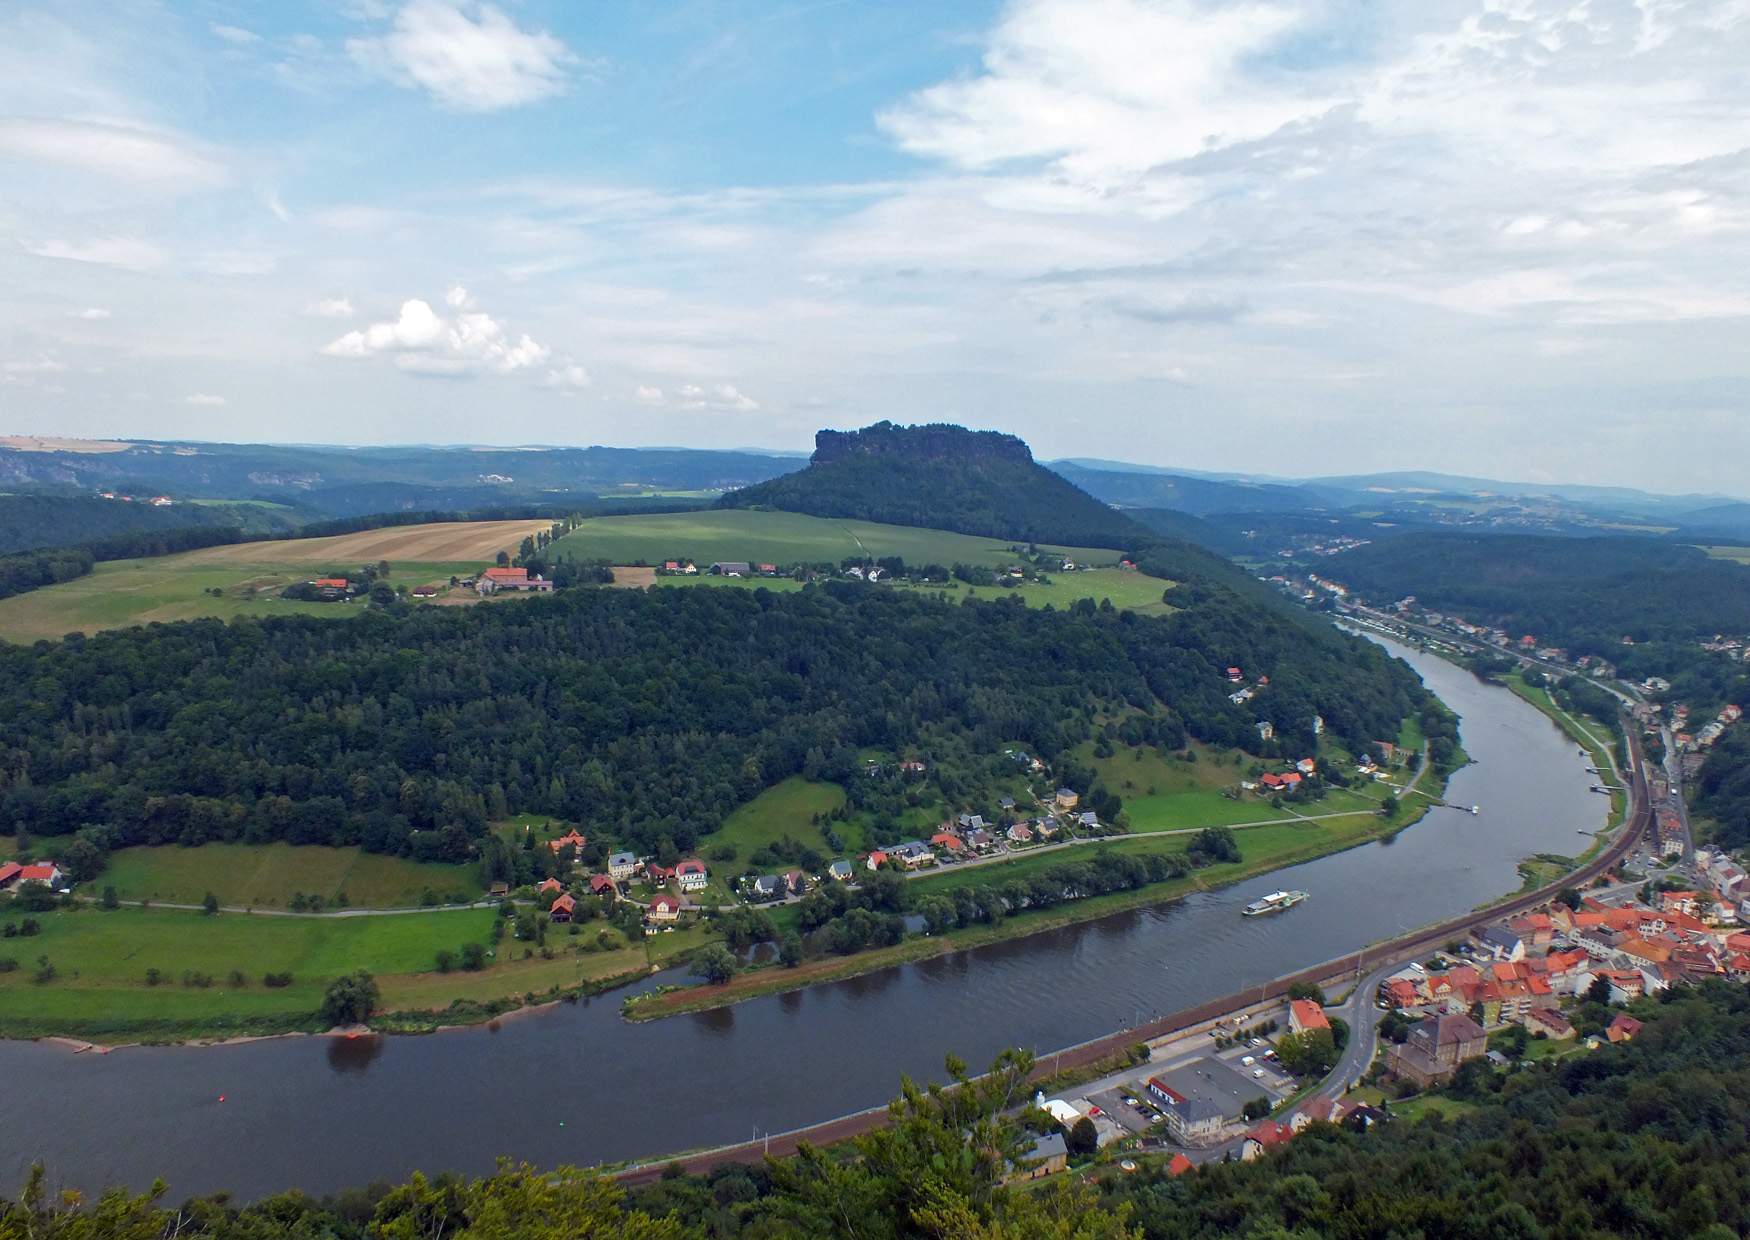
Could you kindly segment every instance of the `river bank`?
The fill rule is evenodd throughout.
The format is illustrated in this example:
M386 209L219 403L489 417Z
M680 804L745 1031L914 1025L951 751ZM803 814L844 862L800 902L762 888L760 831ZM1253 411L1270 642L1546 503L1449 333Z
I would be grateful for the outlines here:
M1406 803L1398 818L1387 821L1375 813L1359 813L1343 818L1234 831L1243 861L1215 866L1145 887L1076 900L1050 909L1012 914L999 923L957 929L843 957L818 959L789 968L774 963L738 974L728 982L668 986L628 998L621 1009L628 1020L639 1022L716 1009L768 995L776 995L990 945L1017 941L1129 910L1172 903L1195 893L1216 891L1286 867L1395 836L1419 822L1443 792L1446 780L1427 771L1420 778L1441 778L1440 791L1421 804ZM1162 842L1145 835L1115 837L1103 843L1115 852L1160 850ZM955 876L949 872L932 881L950 882ZM1418 790L1414 781L1405 790Z

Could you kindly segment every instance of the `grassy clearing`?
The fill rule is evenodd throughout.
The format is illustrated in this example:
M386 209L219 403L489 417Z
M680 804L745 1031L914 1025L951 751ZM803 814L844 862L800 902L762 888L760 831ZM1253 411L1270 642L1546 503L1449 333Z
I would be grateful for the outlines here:
M363 602L307 603L279 599L278 590L321 569L342 569L387 559L391 565L390 584L413 586L447 581L451 575L467 575L488 564L500 549L514 550L526 532L547 528L550 522L496 521L398 527L323 538L276 540L207 548L175 555L105 562L81 578L0 601L0 639L22 643L139 624L211 617L306 615L340 618L363 613Z
M313 566L264 558L292 542L248 544L264 559L250 563L214 563L193 558L207 552L100 563L85 577L0 600L0 639L21 643L149 623L192 619L307 615L339 619L362 614L368 609L364 602L296 602L278 597L279 588L308 579ZM393 562L389 583L411 587L477 571L483 562Z
M1742 546L1705 546L1701 548L1711 557L1728 560L1743 565L1750 566L1750 547Z
M1435 1114L1447 1119L1457 1118L1477 1109L1474 1103L1439 1094L1425 1094L1405 1101L1391 1103L1390 1108L1392 1115L1404 1121L1414 1123Z
M708 852L725 844L736 849L736 861L743 861L760 849L787 837L830 857L839 853L827 842L820 827L812 821L815 814L825 814L844 805L845 791L836 784L808 780L796 775L766 790L731 814L719 829L703 839L700 850ZM851 823L835 824L847 849L861 844L861 832Z
M913 563L973 563L994 566L1013 562L1008 542L934 530L811 517L793 513L743 510L707 510L694 512L600 517L587 520L555 544L562 553L582 558L605 559L617 564L656 563L675 557L691 558L702 567L718 560L770 561L775 563L838 562L849 557L898 555ZM1060 548L1074 559L1108 565L1116 563L1117 552L1085 548Z
M1173 583L1135 572L1112 569L1096 569L1053 576L1049 583L1028 582L1014 587L972 587L957 581L941 585L916 585L896 583L888 587L942 598L951 603L967 598L987 600L1018 598L1031 608L1040 609L1050 605L1062 611L1080 599L1110 600L1115 607L1144 614L1164 615L1174 610L1163 601L1163 595ZM668 576L654 578L654 585L665 587L726 586L790 592L802 589L802 583L788 578L725 578L702 575L690 577Z
M442 899L454 893L475 900L483 893L475 866L419 862L346 848L276 844L262 845L214 843L192 848L174 845L123 849L113 854L103 875L92 886L114 886L120 899L197 904L211 891L226 906L283 908L294 894L317 895L332 906L343 892L350 906L382 908L417 906L428 889Z

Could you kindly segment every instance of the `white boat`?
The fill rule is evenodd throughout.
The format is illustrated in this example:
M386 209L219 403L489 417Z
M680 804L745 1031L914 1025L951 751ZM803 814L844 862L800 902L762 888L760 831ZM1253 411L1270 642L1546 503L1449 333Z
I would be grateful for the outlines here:
M1242 910L1242 915L1250 917L1282 911L1292 907L1308 898L1308 893L1297 890L1274 892L1248 904Z
M1480 813L1479 807L1473 804L1470 808L1470 813L1474 816Z

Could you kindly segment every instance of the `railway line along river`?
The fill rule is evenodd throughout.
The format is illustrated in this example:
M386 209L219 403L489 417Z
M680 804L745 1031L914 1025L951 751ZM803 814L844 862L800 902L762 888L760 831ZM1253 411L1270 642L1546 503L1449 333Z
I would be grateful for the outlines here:
M424 1170L488 1171L499 1154L545 1166L617 1161L749 1139L877 1105L895 1093L900 1075L939 1077L946 1052L979 1066L1010 1044L1051 1051L1281 975L1466 910L1518 888L1517 862L1537 853L1578 854L1608 811L1574 745L1530 705L1437 658L1394 645L1456 713L1472 764L1452 777L1449 800L1482 811L1438 808L1401 835L1190 898L733 1007L634 1025L619 1016L624 991L529 1013L491 1027L404 1038L291 1038L213 1047L139 1047L82 1055L52 1043L0 1042L14 1120L0 1131L0 1172L18 1184L32 1161L45 1162L52 1182L89 1189L120 1182L140 1189L162 1175L173 1199L227 1189L245 1199L292 1187L320 1193ZM1277 887L1308 890L1309 901L1276 917L1242 918L1243 905Z

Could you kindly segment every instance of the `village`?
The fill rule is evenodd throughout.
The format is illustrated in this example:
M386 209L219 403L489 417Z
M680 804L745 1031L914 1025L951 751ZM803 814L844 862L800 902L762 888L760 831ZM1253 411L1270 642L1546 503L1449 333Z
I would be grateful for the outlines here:
M1223 1159L1251 1160L1291 1140L1315 1121L1361 1128L1461 1103L1475 1073L1514 1072L1532 1064L1632 1040L1643 1028L1634 1011L1664 990L1714 979L1750 985L1750 882L1741 860L1703 848L1684 888L1672 874L1653 882L1620 872L1584 894L1572 889L1540 908L1487 925L1466 940L1368 974L1297 985L1282 999L1252 1004L1135 1048L1132 1066L1035 1101L1064 1129L1087 1119L1096 1147L1167 1155L1174 1175ZM1063 1169L1071 1156L1046 1137L1034 1151L1040 1175Z

